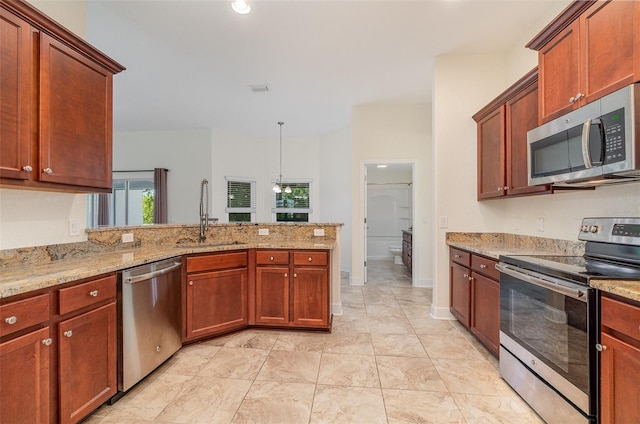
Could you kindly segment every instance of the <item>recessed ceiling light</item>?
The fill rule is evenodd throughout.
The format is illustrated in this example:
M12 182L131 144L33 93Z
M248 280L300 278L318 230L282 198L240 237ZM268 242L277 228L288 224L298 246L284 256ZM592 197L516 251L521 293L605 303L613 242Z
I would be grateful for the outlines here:
M247 0L234 0L232 3L232 8L236 13L244 15L244 14L248 14L251 10L251 6L245 1Z
M388 165L386 164L379 164L378 163L377 168L387 168Z

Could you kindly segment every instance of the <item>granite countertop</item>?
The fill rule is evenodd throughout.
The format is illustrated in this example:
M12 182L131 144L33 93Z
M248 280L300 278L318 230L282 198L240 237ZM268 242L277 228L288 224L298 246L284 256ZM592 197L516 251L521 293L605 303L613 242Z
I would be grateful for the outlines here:
M238 244L229 244L205 243L201 246L191 245L182 246L174 244L156 245L146 245L129 249L121 248L100 252L92 252L81 255L76 255L70 258L38 263L22 263L0 268L0 299L19 294L55 286L61 284L141 265L151 262L189 254L226 251L254 248L322 250L335 248L335 242L316 243L301 241L279 241L266 243L251 242Z
M447 233L447 245L496 259L501 255L534 255L547 254L579 256L584 255L584 243L518 235L498 233ZM601 280L591 279L590 286L604 292L612 293L631 300L640 301L640 280L601 279Z

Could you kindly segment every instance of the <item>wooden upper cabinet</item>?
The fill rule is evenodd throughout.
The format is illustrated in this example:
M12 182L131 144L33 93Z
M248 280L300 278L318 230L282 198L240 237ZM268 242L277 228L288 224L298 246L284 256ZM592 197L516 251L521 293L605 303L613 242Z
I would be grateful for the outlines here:
M596 2L592 1L577 1L571 4L526 46L539 52L540 89L539 96L539 124L547 122L562 115L567 112L640 80L640 39L637 28L640 23L640 2L619 0L601 0Z
M539 60L539 111L540 123L548 121L564 114L577 107L578 103L575 99L580 91L580 61L579 50L580 46L579 23L575 22L563 31L542 49L538 52Z
M538 122L538 84L533 83L506 103L506 183L508 195L522 195L549 192L551 188L547 185L539 186L528 186L527 132L536 127Z
M112 164L112 75L124 70L122 66L88 44L23 0L4 0L0 6L1 19L0 55L0 87L2 91L0 115L0 185L48 190L79 192L110 192Z
M112 73L106 69L44 33L40 33L40 119L39 144L40 160L39 181L111 189L112 146Z
M502 105L489 115L478 122L478 143L477 147L478 151L478 177L477 182L478 200L495 197L499 197L504 195L505 177L505 149L504 145L505 129L505 107Z
M0 7L0 57L0 103L0 178L26 180L30 178L29 167L34 168L36 164L32 163L30 134L32 109L32 89L31 78L33 66L31 39L31 26L25 21Z

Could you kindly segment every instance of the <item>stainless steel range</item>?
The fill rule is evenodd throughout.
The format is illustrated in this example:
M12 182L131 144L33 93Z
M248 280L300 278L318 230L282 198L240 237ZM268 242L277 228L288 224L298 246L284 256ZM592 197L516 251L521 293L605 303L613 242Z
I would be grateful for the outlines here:
M578 239L586 241L584 256L539 256L517 255L501 256L497 267L500 272L500 374L547 423L567 423L598 422L598 357L596 348L599 335L599 299L595 289L589 287L590 279L640 279L640 218L584 218Z

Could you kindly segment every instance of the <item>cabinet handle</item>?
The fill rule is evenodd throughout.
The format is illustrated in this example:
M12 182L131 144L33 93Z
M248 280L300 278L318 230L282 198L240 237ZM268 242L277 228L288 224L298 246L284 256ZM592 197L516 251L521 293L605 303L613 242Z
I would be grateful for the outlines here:
M293 274L294 278L297 278L297 273L295 273Z
M90 291L89 294L89 295L93 297L97 297L98 295L98 290L92 290L94 291Z
M17 322L17 318L16 316L12 316L7 318L6 317L5 321L7 324L12 325L16 323Z
M27 166L23 166L23 170L27 172L30 172L34 169L29 165L25 165Z
M194 282L193 281L189 281L189 285L192 286L194 285Z
M67 330L69 331L66 331L62 334L66 337L72 337L73 333L72 330Z
M53 172L51 168L46 168L42 170L44 171L43 172L47 174L52 174Z
M46 346L50 346L52 344L52 340L51 338L47 338L42 341L42 344Z
M484 264L480 264L480 268L482 269L486 269L487 267L488 266Z
M288 273L286 273L285 272L284 277L288 277Z
M272 255L270 258L270 261L274 261L274 257Z
M601 352L607 350L607 346L599 343L595 345L597 351Z
M312 257L309 257L308 260L308 262L312 262Z

